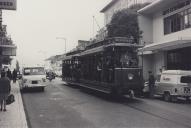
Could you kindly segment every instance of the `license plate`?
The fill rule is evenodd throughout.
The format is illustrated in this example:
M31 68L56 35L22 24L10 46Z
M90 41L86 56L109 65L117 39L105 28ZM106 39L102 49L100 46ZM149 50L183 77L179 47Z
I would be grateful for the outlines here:
M32 84L38 84L38 81L32 81Z

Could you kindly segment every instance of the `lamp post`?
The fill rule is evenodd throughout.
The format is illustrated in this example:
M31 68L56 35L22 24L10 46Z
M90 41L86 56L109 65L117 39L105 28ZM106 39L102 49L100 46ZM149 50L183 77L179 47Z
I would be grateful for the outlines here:
M61 39L65 41L65 54L66 52L66 43L67 39L64 37L56 37L56 39Z

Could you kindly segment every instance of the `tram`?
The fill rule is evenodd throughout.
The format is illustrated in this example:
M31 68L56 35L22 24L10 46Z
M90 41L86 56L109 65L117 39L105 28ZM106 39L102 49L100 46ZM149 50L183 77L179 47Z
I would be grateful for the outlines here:
M131 39L119 37L113 38L108 38L102 41L95 43L90 44L83 50L77 50L67 53L65 58L63 59L62 66L62 80L70 84L73 84L81 86L106 93L114 95L125 95L127 94L131 96L136 93L141 93L143 86L142 67L141 69L138 65L137 49L141 46L133 43Z

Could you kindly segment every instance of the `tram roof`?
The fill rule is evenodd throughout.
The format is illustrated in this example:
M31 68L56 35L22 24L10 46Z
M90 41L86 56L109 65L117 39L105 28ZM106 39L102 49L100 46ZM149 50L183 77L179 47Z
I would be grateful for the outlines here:
M77 57L81 55L79 54L75 54L73 55L66 56L61 60L69 60L73 58L71 57Z
M92 54L104 51L105 48L114 46L115 47L130 47L134 48L132 47L137 48L143 47L143 46L135 44L125 43L112 43L110 44L109 44L101 46L86 50L80 53L81 56L88 55L88 54Z

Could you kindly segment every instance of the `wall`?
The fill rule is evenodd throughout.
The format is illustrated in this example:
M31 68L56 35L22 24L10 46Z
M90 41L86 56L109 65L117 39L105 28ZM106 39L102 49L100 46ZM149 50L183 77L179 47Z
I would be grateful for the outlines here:
M148 71L154 71L154 60L153 62L154 58L154 55L152 54L148 54L150 55L144 55L143 58L143 78L146 82L148 79ZM140 63L142 63L141 61Z
M142 41L145 42L145 44L149 44L153 42L153 21L152 17L145 16L139 15L138 17L139 27L141 31L143 31L142 36L142 38L143 36Z
M121 0L117 1L114 5L104 12L104 17L105 15L104 21L105 19L104 23L105 21L105 25L109 24L111 20L114 13L118 11L128 7L128 1L130 0Z
M160 73L160 69L161 69L165 66L166 68L166 53L164 52L159 52L153 55L155 56L154 59L155 57L154 62L154 72L153 70L154 74L159 74Z
M165 35L164 34L164 28L163 17L162 12L158 12L160 13L155 14L153 18L153 42L156 43L162 43L178 40L181 38L191 39L191 34L190 36L191 30L191 28L189 28L176 32Z

